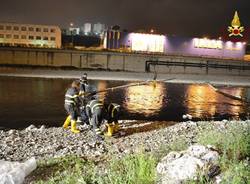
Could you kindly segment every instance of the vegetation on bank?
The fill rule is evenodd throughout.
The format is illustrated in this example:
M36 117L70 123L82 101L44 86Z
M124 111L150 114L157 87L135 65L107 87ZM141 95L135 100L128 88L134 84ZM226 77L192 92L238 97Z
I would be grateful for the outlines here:
M139 184L154 183L156 175L155 171L156 163L156 159L150 155L146 154L138 154L136 155L128 155L121 159L115 158L111 160L107 163L96 163L87 161L82 158L73 156L66 157L64 158L50 159L39 163L39 167L35 172L47 172L48 169L53 172L46 175L42 176L39 176L44 178L36 182L38 184L58 184L56 183L71 184L81 183L84 184L122 184L120 183L132 184L136 183Z
M223 173L223 177L222 184L226 184L230 183L235 184L239 184L250 183L250 170L249 166L250 150L250 126L245 124L246 125L235 123L230 125L225 129L211 129L207 132L201 133L198 137L198 143L205 145L212 145L216 148L220 155L219 165L222 173ZM244 129L243 126L247 126ZM206 180L202 179L205 181L208 181Z
M94 184L151 184L156 182L156 167L157 163L161 157L166 155L169 151L177 151L186 149L188 146L186 141L182 138L175 141L172 145L167 145L156 153L139 153L119 158L113 158L106 161L92 162L80 157L72 156L50 159L40 162L37 170L33 172L33 176L36 176L35 180L37 184L53 184L58 183L69 184L73 183ZM219 164L222 175L222 184L232 183L233 184L250 183L249 155L250 153L250 133L249 125L237 124L229 123L226 128L218 128L214 129L212 126L208 126L196 136L197 143L204 145L213 145L220 154L220 159ZM195 181L188 181L188 183L212 183L207 176L201 176Z

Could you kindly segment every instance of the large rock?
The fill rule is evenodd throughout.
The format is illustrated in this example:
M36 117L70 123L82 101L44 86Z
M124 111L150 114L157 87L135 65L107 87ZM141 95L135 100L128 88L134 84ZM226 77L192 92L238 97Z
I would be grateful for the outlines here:
M0 184L22 184L24 180L24 178L32 172L37 166L35 158L32 158L23 163L16 162L12 162L0 160Z
M158 179L158 183L166 184L176 184L181 183L189 179L196 179L196 178L198 174L209 175L209 170L211 170L211 168L216 168L218 169L217 163L219 156L219 154L215 151L209 147L207 147L199 145L192 145L194 146L190 146L187 150L180 152L171 152L159 162L156 169L159 177Z

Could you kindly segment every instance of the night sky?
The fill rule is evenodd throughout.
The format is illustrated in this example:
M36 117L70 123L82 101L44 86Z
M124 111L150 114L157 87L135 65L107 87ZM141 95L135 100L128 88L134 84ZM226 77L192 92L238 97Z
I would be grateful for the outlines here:
M246 27L250 27L250 0L88 0L4 0L0 0L0 21L5 22L44 24L58 25L61 27L68 27L71 21L77 26L80 26L87 22L93 23L100 22L110 26L115 24L120 25L122 29L127 29L132 31L144 29L145 30L154 29L161 33L189 36L214 36L218 35L219 31L230 24L236 9L238 11L242 25Z

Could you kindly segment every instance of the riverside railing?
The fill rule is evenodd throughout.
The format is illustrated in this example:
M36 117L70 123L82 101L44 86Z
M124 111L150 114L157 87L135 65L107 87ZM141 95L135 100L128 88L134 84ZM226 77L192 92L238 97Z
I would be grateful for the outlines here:
M163 61L149 60L145 62L145 70L146 72L150 72L150 67L151 65L155 67L155 66L159 65L170 66L181 66L185 68L186 67L202 68L206 68L206 74L208 74L208 72L209 68L220 69L234 70L249 71L250 74L250 63L245 65L246 64L239 63L239 65L231 64L226 64L214 63L215 62L213 61L206 60L208 61L197 63L189 62L185 62L167 61Z

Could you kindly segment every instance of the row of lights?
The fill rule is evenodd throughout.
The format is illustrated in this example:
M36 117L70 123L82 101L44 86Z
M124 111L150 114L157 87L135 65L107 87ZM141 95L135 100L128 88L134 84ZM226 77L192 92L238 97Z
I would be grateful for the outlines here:
M236 42L236 44L241 44L245 45L247 43L245 42ZM231 41L226 41L226 43L231 44L235 43ZM203 37L203 39L208 39L209 40L207 37ZM220 40L222 40L222 37L217 38Z

